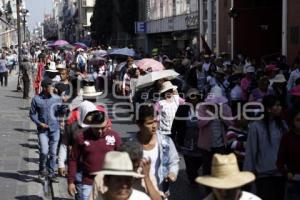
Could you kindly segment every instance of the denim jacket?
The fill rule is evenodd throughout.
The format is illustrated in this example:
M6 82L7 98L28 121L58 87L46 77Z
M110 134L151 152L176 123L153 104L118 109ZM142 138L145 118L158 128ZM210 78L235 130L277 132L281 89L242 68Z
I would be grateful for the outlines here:
M177 177L179 170L179 156L175 146L172 140L169 136L163 135L158 132L157 133L157 140L159 148L159 162L160 164L158 170L158 177L156 177L157 181L158 188L161 192L163 189L163 183L164 179L170 172L174 173ZM133 137L128 140L136 140L137 142L137 136L133 136ZM123 140L123 142L125 141L127 140Z
M31 119L36 125L39 133L47 131L47 129L43 129L40 127L41 123L46 123L49 127L50 132L54 132L58 130L59 130L60 127L58 119L58 114L62 112L63 112L64 107L60 104L62 104L62 101L60 97L56 95L51 95L51 97L47 97L42 93L33 98L31 104L31 106L29 114Z
M157 133L157 139L159 146L159 150L160 166L158 170L158 186L160 190L162 190L164 178L171 172L175 174L177 178L179 167L179 158L178 153L174 144L171 138L168 136Z

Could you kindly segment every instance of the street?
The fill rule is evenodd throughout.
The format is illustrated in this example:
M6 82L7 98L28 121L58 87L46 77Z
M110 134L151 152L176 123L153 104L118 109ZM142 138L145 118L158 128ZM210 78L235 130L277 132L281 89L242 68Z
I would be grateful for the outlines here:
M41 184L37 182L38 158L38 150L36 133L35 128L28 117L29 101L22 98L22 94L15 91L17 83L17 76L12 74L9 78L8 87L0 87L0 116L1 120L0 129L0 147L1 151L0 156L0 192L1 196L0 199L7 200L11 200L15 199L22 200L33 199L31 200L44 199L43 189Z

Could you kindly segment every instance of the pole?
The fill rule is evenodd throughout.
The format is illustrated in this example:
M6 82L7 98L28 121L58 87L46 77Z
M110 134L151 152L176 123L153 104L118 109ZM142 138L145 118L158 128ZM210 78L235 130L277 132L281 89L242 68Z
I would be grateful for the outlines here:
M23 20L23 24L24 38L24 42L26 42L26 16L24 13Z
M287 56L287 27L287 14L288 16L287 12L288 2L287 0L283 0L282 3L282 55Z
M203 30L203 13L202 8L203 4L203 0L198 0L198 30L199 36L198 34L199 44L199 56L202 50L202 42L201 38Z
M20 90L21 87L20 86L21 82L20 84L20 78L19 78L21 74L20 70L21 54L21 29L20 25L21 21L20 16L20 1L22 0L17 0L16 3L17 20L17 30L18 46L18 66L19 64L18 71L18 78L17 91Z

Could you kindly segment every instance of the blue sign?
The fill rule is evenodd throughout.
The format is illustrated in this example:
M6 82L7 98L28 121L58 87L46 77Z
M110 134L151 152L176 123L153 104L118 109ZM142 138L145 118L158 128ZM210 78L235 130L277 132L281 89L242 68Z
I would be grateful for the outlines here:
M135 23L135 33L146 33L146 29L147 31L146 26L146 22L140 21L136 22Z

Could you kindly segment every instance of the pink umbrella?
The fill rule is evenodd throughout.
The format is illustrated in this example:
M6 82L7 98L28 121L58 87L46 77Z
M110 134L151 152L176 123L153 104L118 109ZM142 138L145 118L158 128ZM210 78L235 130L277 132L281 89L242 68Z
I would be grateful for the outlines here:
M146 59L143 59L137 62L136 64L138 67L140 69L144 71L161 71L165 69L163 65L160 62L153 59L148 58L144 58Z
M51 45L55 46L59 46L68 45L69 43L67 41L63 40L58 40L56 41Z

